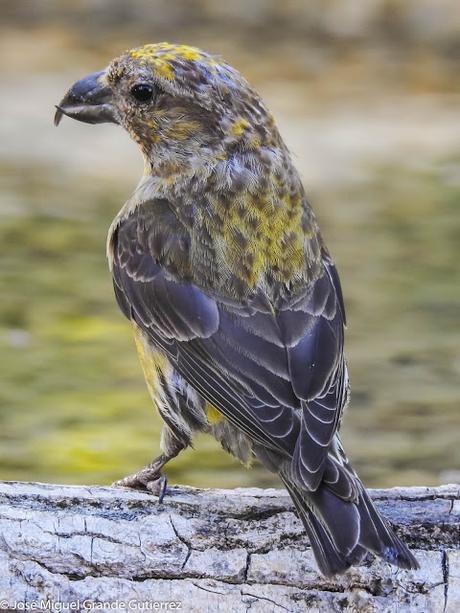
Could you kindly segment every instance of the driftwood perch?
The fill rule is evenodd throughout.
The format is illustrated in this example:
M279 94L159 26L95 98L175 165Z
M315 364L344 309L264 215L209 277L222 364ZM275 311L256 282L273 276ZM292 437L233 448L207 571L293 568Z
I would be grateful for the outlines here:
M358 611L409 611L458 613L460 609L460 486L402 488L370 492L379 508L413 549L421 567L418 571L398 571L381 561L367 562L332 581L318 575L308 541L284 491L249 489L223 490L201 490L183 487L170 487L162 505L151 495L106 487L85 487L3 482L0 487L0 609L23 610L32 603L39 610L101 610L175 610L206 612Z

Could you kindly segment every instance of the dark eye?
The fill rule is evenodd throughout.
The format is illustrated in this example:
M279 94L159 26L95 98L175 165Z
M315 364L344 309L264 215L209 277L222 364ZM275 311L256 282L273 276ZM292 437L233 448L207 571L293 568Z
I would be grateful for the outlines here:
M145 103L151 100L153 96L153 88L150 84L146 83L138 83L132 87L130 91L133 97L139 102Z

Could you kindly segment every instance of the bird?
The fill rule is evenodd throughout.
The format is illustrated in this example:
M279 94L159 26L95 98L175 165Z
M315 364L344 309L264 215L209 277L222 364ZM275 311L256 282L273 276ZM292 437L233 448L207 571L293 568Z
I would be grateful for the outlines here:
M76 81L56 107L55 125L65 116L88 124L113 123L124 128L141 149L145 163L142 178L109 227L107 253L117 303L133 327L136 344L150 396L163 421L160 456L138 472L118 481L118 485L145 489L164 495L166 483L161 469L189 445L196 432L208 433L246 466L256 459L279 477L288 492L306 532L319 569L326 577L342 573L371 554L403 569L418 569L417 561L376 508L346 456L338 433L349 396L349 382L344 354L345 308L339 276L287 147L268 108L244 77L221 57L187 45L154 42L127 51L111 61L108 67Z

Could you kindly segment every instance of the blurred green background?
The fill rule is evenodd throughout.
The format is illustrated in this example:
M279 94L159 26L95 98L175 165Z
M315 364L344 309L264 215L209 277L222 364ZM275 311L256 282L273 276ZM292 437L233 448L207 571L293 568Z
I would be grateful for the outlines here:
M210 1L114 0L2 0L0 7L0 293L0 478L82 483L108 483L146 464L158 451L160 422L151 405L135 354L130 328L116 307L105 257L105 237L111 220L134 187L143 168L140 154L121 129L114 126L89 126L65 120L57 132L52 125L53 108L73 80L105 66L113 56L134 45L165 40L200 46L225 57L248 77L272 109L293 155L341 274L348 312L347 352L352 384L352 399L343 428L345 447L368 486L431 484L459 480L460 472L460 275L459 271L460 217L460 4L455 0L374 0L370 1L250 0L219 3ZM189 450L168 466L169 481L204 486L275 485L277 480L259 467L247 472L206 437L197 437L195 451Z

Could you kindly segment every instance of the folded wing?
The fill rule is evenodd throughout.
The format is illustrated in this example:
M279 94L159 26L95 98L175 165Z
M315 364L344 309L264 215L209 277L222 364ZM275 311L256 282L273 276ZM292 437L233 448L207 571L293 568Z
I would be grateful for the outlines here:
M260 293L243 302L200 288L198 281L179 274L174 266L174 252L184 259L183 246L186 242L179 230L175 241L169 236L162 244L155 223L148 219L149 205L143 205L120 224L113 237L113 273L116 296L125 315L136 322L156 346L164 350L178 371L201 395L258 444L292 461L292 473L299 486L309 490L316 489L324 474L331 444L347 395L347 380L343 352L344 309L338 277L332 262L324 254L322 274L293 297L285 291L275 305ZM329 467L332 482L336 473Z

